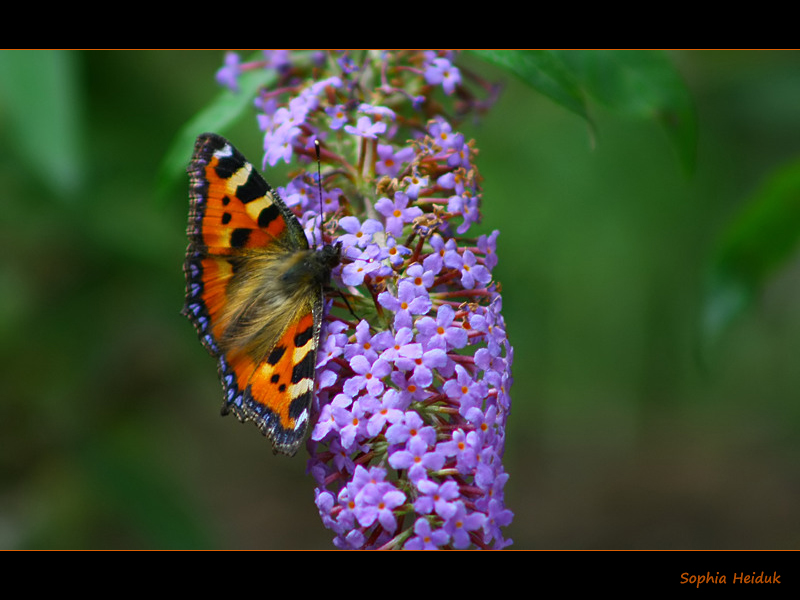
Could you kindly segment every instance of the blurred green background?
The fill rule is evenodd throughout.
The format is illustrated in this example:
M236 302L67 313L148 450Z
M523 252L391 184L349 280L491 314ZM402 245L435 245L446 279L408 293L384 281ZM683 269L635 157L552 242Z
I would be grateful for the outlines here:
M507 531L515 549L546 548L796 548L800 546L800 367L800 262L793 252L765 279L749 309L709 343L701 328L714 249L773 171L800 158L800 54L793 52L670 52L695 104L698 135L696 168L688 173L661 126L590 104L593 126L507 75L476 65L506 85L499 102L482 122L467 129L476 140L485 193L483 230L501 229L496 277L503 284L505 317L515 350L513 404L507 432L506 501L516 518ZM255 427L219 417L221 393L214 362L200 345L190 323L180 315L184 288L182 269L188 203L186 178L161 188L160 166L181 128L219 93L213 75L224 59L221 52L119 52L0 52L0 256L0 548L331 548L332 535L319 522L304 456L276 457ZM257 163L261 144L253 114L223 132Z

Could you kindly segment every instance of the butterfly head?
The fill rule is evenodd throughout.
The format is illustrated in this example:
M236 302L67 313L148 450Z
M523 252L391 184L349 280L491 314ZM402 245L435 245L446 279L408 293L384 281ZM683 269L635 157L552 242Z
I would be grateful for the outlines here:
M334 268L340 264L341 258L341 241L332 245L327 244L313 254L311 259L315 268L311 269L318 274L319 285L325 286L329 284L331 272Z

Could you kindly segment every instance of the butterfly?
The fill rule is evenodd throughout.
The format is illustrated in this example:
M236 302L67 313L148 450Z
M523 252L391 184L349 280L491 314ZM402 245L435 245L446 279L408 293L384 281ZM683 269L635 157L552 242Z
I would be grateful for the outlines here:
M274 451L294 456L309 427L314 389L316 357L323 317L324 287L329 284L332 270L340 263L341 245L324 245L318 249L311 248L298 218L244 156L229 141L211 132L198 136L188 171L190 178L190 207L187 231L189 242L185 259L186 296L182 313L190 319L207 351L216 359L224 394L222 414L234 413L242 423L251 419L272 442Z

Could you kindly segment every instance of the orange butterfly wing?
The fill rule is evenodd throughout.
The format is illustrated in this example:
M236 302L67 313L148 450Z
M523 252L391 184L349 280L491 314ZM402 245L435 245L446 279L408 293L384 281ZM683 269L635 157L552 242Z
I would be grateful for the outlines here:
M319 250L310 250L304 231L294 215L246 159L229 142L214 133L199 136L188 171L191 179L189 223L187 229L189 244L185 258L186 296L183 312L194 325L205 348L216 358L224 393L223 415L232 412L242 421L253 420L272 443L275 451L293 455L307 433L313 396L315 363L322 319L322 287L329 281L331 269L339 263L339 247L326 246Z

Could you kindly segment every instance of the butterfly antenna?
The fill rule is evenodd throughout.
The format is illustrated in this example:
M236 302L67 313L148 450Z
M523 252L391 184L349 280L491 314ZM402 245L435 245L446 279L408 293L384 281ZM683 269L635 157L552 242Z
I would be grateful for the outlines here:
M323 206L323 200L321 180L321 164L320 155L321 151L319 139L315 139L315 150L318 168L318 186L320 209L320 217L319 224L320 234L320 238L321 242L323 238L322 226L323 214L324 211Z

